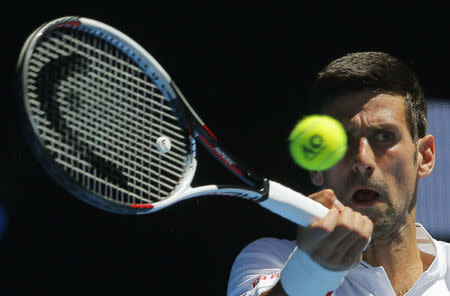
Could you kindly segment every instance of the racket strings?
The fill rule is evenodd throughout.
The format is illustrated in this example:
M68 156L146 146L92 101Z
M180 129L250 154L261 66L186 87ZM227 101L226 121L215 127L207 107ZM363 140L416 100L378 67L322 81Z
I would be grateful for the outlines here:
M189 161L190 146L186 135L172 109L162 94L133 61L114 45L90 33L71 29L55 31L41 42L34 51L29 63L28 90L28 100L31 112L36 123L41 137L57 163L85 188L107 199L113 200L121 204L147 203L167 198L177 187ZM171 139L172 149L164 154L158 151L156 141L162 135Z

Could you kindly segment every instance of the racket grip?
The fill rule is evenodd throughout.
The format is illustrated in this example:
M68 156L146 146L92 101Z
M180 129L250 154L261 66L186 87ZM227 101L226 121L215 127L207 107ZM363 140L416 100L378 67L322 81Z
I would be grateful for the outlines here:
M328 213L328 208L306 196L276 182L268 180L269 185L267 199L259 203L260 205L274 213L283 217L301 226L309 226L314 220L322 218Z

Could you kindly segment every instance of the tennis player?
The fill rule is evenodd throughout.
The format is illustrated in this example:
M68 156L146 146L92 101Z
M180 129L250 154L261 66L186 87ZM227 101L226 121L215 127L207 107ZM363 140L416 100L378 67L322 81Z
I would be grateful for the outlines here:
M228 295L280 295L331 296L374 295L383 296L406 295L410 296L427 295L439 296L450 295L450 243L434 240L422 226L415 222L418 180L431 174L435 161L434 137L427 133L427 109L422 89L415 75L404 62L385 53L377 52L360 52L346 55L330 63L318 75L311 92L311 101L316 104L311 112L328 114L339 119L346 128L349 138L348 153L336 166L324 172L310 171L311 182L323 189L309 196L331 209L328 214L308 227L299 227L296 241L271 238L262 238L251 243L242 250L233 264L228 285Z

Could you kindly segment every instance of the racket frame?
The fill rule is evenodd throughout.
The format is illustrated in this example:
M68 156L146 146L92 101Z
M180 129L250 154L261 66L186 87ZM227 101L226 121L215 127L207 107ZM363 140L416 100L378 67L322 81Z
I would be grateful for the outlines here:
M56 183L67 189L71 193L87 203L110 212L122 214L145 214L159 210L182 200L200 196L215 195L225 195L238 197L261 202L267 198L268 186L268 181L256 175L222 148L213 132L209 129L194 110L165 70L146 50L135 41L120 31L108 25L98 21L86 18L74 16L67 16L44 23L30 34L22 47L17 65L17 72L21 99L19 109L24 120L22 125L25 136L29 143L32 152L40 164ZM93 34L110 42L118 48L138 65L146 75L150 77L174 109L190 135L191 150L189 163L182 180L168 198L159 201L146 204L125 205L114 200L106 200L97 196L85 189L81 189L81 185L68 176L60 166L55 164L53 158L40 137L38 127L31 117L31 111L26 92L27 87L26 82L28 78L27 73L28 62L31 58L34 47L45 34L63 26L82 26L92 30ZM208 185L192 188L190 184L194 177L197 164L196 157L196 142L200 142L205 149L219 162L248 186L248 188L220 185Z

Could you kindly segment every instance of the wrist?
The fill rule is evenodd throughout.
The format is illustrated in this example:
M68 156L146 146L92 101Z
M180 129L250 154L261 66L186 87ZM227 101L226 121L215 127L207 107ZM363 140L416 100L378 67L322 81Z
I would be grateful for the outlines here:
M312 260L306 253L296 247L283 268L281 274L281 283L287 294L292 296L299 295L324 295L329 292L335 290L341 283L345 277L348 271L346 270L342 271L332 270L326 268Z

